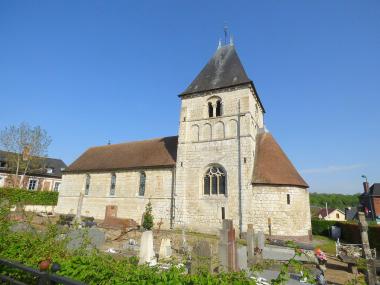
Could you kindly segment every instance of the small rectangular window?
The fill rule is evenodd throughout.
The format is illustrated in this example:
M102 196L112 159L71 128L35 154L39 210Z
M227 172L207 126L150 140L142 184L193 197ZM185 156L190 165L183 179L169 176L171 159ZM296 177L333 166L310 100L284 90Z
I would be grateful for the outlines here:
M140 172L140 176L139 191L139 196L141 196L141 197L145 195L145 190L146 176L145 172Z
M111 176L110 194L110 196L114 196L115 195L116 179L116 174L113 173Z
M287 194L287 204L290 205L290 194Z
M90 179L91 179L89 174L86 175L85 190L85 195L88 195L89 194L90 186Z
M247 163L247 159L248 158L244 157L244 163Z
M38 181L35 179L30 179L29 182L28 186L28 190L36 190Z
M223 207L221 208L222 214L222 220L226 219L225 218L225 207Z
M59 191L59 188L61 183L59 182L55 182L54 187L54 191L57 192Z
M0 167L2 168L6 168L6 162L4 161L0 161Z

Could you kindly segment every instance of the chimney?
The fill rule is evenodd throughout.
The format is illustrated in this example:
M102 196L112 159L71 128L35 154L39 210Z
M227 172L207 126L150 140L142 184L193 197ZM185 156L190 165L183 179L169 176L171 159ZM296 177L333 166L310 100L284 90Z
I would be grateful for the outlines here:
M368 193L369 189L369 183L367 182L363 182L364 193Z

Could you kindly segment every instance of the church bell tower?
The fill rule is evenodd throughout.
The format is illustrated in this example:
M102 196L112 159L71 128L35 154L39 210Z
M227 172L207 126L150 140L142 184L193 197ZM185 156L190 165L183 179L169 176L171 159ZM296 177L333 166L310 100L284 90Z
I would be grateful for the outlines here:
M248 77L243 67L233 44L231 43L223 46L220 44L212 57L202 70L185 91L180 94L181 105L176 172L176 198L175 224L178 228L183 226L193 230L214 232L221 227L222 219L232 219L236 227L246 225L246 219L244 208L246 203L245 198L247 193L251 188L251 180L254 166L256 138L257 131L263 128L263 118L264 110L253 83Z

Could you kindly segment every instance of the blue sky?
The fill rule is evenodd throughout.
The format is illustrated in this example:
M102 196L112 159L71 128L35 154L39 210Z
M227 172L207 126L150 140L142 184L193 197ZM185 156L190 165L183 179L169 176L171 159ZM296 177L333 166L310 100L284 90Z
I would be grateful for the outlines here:
M46 128L53 140L48 152L50 156L59 157L69 164L90 146L144 139L177 134L180 102L177 95L186 88L215 51L219 37L223 37L223 25L226 21L234 38L238 53L248 74L255 84L267 112L265 118L266 124L300 172L311 186L311 191L346 193L361 192L361 174L366 174L371 182L380 182L380 126L380 1L182 1L2 1L0 3L0 129L23 121Z

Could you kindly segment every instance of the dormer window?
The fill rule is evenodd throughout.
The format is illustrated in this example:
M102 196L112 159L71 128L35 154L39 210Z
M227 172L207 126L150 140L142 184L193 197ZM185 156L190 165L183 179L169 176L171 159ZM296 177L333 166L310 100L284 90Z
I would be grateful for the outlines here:
M51 174L53 173L54 169L55 168L46 168L46 173Z

